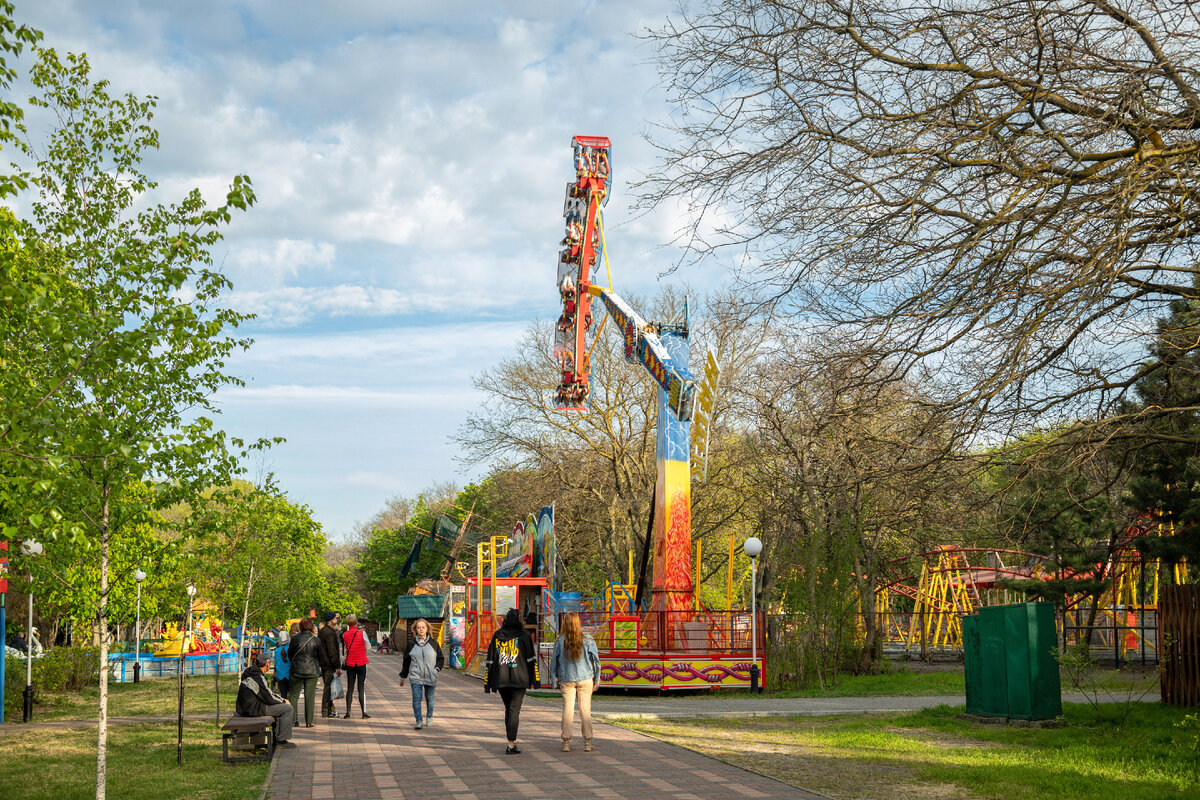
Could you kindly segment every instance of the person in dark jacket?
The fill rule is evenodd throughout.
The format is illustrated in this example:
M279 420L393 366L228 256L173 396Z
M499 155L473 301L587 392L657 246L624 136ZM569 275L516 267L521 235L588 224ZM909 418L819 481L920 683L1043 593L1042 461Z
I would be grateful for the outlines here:
M334 678L342 674L341 666L343 661L342 652L342 642L340 634L340 614L330 611L324 613L323 622L318 632L321 645L320 662L323 686L322 705L322 715L329 718L338 718L331 691Z
M516 746L520 711L526 690L540 685L538 661L530 638L524 627L520 612L516 609L510 609L505 616L502 626L493 636L489 646L485 668L484 686L485 692L497 691L501 695L505 708L505 725L508 744L506 754L518 754L522 751Z
M432 724L435 701L435 690L439 674L444 665L444 654L436 639L431 636L428 621L418 618L412 625L413 636L405 652L400 674L400 687L409 679L412 689L412 700L415 718L415 729L419 730ZM422 699L424 699L425 711L424 722L422 718Z
M320 643L314 632L315 624L311 618L305 618L300 621L300 631L289 643L287 650L290 663L290 700L293 706L298 708L299 694L303 691L305 698L305 719L306 727L313 727L314 711L317 679L320 675Z
M295 748L295 744L290 741L294 720L294 705L271 690L262 669L271 659L271 655L265 652L260 652L249 667L242 673L236 701L235 715L248 717L269 716L274 718L275 740L276 747Z

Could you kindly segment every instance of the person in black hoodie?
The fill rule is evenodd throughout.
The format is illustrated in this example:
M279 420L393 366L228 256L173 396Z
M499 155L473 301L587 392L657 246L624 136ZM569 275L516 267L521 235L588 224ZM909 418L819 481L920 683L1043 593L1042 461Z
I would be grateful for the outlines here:
M540 684L540 679L537 655L528 634L524 629L520 613L517 609L510 609L505 616L502 626L493 636L489 646L485 667L484 684L485 693L496 691L500 694L505 706L505 724L507 740L506 754L520 754L517 741L520 712L526 690Z
M290 741L294 720L294 707L284 698L271 691L262 669L272 658L267 652L258 653L249 667L242 673L236 701L235 715L248 717L267 716L275 718L275 743L277 747L296 748L295 744Z

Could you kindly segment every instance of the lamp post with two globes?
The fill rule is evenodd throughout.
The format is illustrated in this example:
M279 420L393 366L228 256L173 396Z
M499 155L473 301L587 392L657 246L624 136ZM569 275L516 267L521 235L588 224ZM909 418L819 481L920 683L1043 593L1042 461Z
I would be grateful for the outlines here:
M30 567L29 578L28 607L26 649L27 673L26 686L23 695L23 722L30 722L33 714L32 666L33 644L33 594L32 571ZM43 545L35 540L31 539L22 542L21 549L22 553L31 559L41 555L44 551Z
M135 652L134 650L135 663L133 669L134 679L134 683L140 683L140 598L142 582L146 579L147 575L144 571L139 568L134 575L137 586L137 596L135 630Z
M752 559L752 617L751 621L752 661L750 669L750 688L752 693L760 691L759 680L760 674L757 657L757 647L756 574L757 558L762 550L762 542L756 537L750 537L744 542L743 549L746 555Z
M187 645L192 626L192 614L193 600L196 593L196 586L189 584L186 589L188 600L186 622L180 643L179 678L177 756L177 764L181 765L182 759L183 715L184 699L184 665Z

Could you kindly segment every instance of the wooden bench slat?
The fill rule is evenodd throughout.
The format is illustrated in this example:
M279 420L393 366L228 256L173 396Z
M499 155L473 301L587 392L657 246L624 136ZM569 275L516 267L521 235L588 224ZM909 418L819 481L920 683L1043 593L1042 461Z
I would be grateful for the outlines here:
M236 716L230 718L222 727L223 730L237 731L248 730L255 730L271 726L275 720L269 716L246 717Z

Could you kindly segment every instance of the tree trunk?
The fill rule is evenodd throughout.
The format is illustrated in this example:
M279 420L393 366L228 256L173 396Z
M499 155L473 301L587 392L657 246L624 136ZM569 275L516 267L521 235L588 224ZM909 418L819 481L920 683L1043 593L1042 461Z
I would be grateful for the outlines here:
M102 489L102 502L100 520L100 583L98 616L99 646L99 698L97 754L96 800L104 800L106 796L106 765L108 681L108 650L107 621L108 579L110 534L109 527L110 509L109 500L111 491L106 483Z

